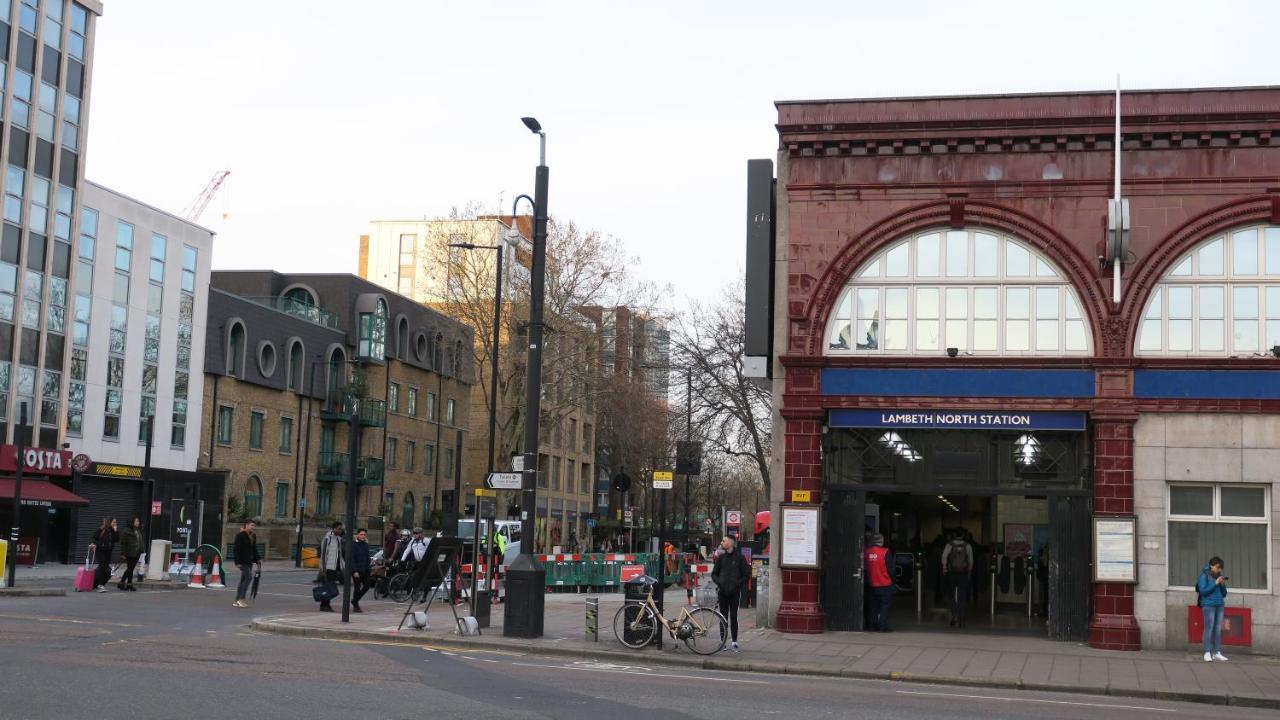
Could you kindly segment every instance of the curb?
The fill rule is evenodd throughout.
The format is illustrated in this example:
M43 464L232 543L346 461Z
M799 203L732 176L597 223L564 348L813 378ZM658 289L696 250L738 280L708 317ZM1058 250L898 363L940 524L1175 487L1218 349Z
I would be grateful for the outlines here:
M1082 693L1095 695L1263 709L1280 709L1280 698L1216 694L1096 685L1061 685L1027 682L1014 678L927 675L897 671L867 671L792 663L777 665L746 661L724 660L716 657L658 656L655 651L625 652L614 650L579 649L517 641L499 641L470 637L443 637L361 630L335 630L293 626L268 617L254 620L250 626L257 631L300 638L384 642L389 640L424 646L447 642L481 649L512 650L551 656L627 661L634 664L637 660L670 666L694 667L707 670L746 672L871 680L949 686L1061 693Z
M61 597L67 594L66 589L50 588L0 588L0 597Z

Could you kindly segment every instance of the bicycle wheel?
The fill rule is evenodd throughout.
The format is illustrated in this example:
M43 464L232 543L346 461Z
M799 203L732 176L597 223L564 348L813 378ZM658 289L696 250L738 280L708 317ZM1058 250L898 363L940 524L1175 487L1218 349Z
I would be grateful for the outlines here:
M688 649L697 654L704 655L715 654L724 648L728 638L728 623L725 617L716 610L706 607L697 607L689 612L689 617L683 620L682 624L687 623L692 626L692 634L683 639Z
M405 573L397 576L391 580L388 586L388 593L390 598L395 602L402 603L408 600L410 596L410 578L409 574Z
M613 623L613 628L618 641L628 648L637 649L643 648L652 642L658 629L658 625L654 612L648 606L628 604L620 608L616 614Z

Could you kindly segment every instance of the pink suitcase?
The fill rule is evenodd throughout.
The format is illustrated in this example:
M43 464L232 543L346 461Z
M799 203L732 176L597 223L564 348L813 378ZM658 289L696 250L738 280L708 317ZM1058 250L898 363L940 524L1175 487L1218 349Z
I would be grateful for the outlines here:
M96 568L92 566L93 551L91 549L83 567L77 568L74 580L74 590L78 592L88 592L93 590L96 571Z

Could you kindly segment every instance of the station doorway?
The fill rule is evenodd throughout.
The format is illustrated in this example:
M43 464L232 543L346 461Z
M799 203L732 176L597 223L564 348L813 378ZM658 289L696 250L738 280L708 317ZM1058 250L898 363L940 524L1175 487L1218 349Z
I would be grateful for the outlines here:
M1091 588L1091 504L1084 433L1026 434L985 431L920 430L888 433L870 429L833 429L824 448L824 470L821 602L828 630L860 631L868 626L868 591L862 553L877 533L885 539L895 586L889 624L893 629L1004 634L1025 634L1067 640L1086 640ZM943 549L957 536L973 550L966 589L943 564ZM963 603L965 627L952 629L952 597ZM1036 453L1022 452L1032 442Z

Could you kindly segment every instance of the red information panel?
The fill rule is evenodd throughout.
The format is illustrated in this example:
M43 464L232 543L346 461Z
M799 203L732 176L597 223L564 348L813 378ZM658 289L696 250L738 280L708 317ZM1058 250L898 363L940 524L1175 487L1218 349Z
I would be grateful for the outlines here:
M645 569L643 565L634 564L632 565L622 565L620 577L621 582L626 582L642 576Z
M1222 636L1222 644L1227 645L1242 646L1247 647L1252 645L1252 630L1251 609L1244 607L1229 607L1225 608ZM1203 638L1203 619L1201 608L1194 606L1189 606L1187 616L1187 643L1201 644Z
M16 562L20 565L35 566L36 562L39 538L35 537L20 537L16 547Z

